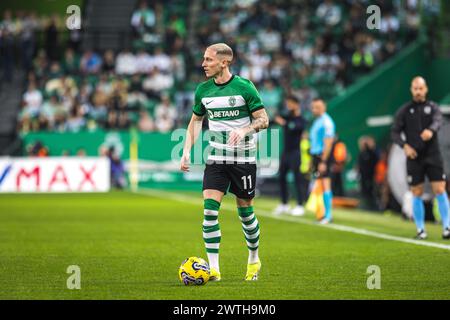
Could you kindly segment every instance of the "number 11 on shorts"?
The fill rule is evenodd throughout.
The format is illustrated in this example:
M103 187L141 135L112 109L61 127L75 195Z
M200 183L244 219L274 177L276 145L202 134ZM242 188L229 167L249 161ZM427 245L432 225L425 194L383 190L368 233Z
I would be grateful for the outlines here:
M252 184L251 175L247 175L249 176L243 176L242 175L241 180L243 180L243 189L246 190L247 190L247 178L248 180L248 187L249 185L248 189L252 189Z

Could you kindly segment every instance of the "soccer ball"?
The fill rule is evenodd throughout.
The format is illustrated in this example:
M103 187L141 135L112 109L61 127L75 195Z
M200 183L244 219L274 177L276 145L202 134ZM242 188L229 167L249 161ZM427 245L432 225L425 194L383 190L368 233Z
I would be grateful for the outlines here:
M179 279L186 285L202 285L209 281L210 275L210 269L208 263L204 259L197 257L189 257L183 261L179 269Z

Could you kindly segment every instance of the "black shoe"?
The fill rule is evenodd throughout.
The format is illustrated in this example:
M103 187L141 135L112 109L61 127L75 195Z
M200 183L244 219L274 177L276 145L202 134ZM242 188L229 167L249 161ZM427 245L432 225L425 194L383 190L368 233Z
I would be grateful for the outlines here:
M448 228L446 228L443 233L442 236L443 239L446 240L450 239L450 229Z
M427 239L427 235L425 231L423 230L419 230L416 236L415 237L416 240L423 240Z

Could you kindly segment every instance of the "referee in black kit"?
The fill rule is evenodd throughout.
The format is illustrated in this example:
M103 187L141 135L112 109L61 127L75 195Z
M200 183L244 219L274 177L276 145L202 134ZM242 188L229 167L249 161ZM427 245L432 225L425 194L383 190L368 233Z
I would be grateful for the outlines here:
M276 123L283 127L283 139L284 143L283 152L281 157L279 173L280 175L280 187L282 203L275 209L275 214L290 213L295 216L300 216L304 214L304 209L303 204L306 199L303 199L302 192L301 183L308 183L303 181L300 172L300 165L301 161L300 144L301 137L306 125L305 119L301 116L301 112L299 100L294 96L291 95L286 98L286 106L288 110L287 114L282 116L278 115L275 119ZM290 209L288 203L288 192L287 175L290 169L293 173L296 187L297 197L297 206L291 210Z
M396 115L392 129L392 137L393 141L402 147L407 157L407 178L413 194L413 212L414 218L417 228L417 239L426 239L427 235L425 231L425 211L422 197L424 190L425 175L431 182L433 192L436 196L443 226L443 239L450 239L449 220L449 200L445 189L446 183L446 178L443 168L443 162L439 146L437 134L442 122L442 114L438 106L435 102L427 100L428 87L424 78L417 77L412 80L411 89L413 100L402 106ZM403 132L405 139L401 136Z

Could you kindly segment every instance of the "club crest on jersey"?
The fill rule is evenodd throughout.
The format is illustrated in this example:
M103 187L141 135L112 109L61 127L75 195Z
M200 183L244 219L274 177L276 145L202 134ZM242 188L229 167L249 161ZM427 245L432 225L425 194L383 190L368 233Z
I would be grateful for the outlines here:
M231 96L228 101L230 105L230 106L234 107L236 103L236 98L233 96Z
M429 106L425 106L424 110L425 114L430 114L431 112L431 107Z

